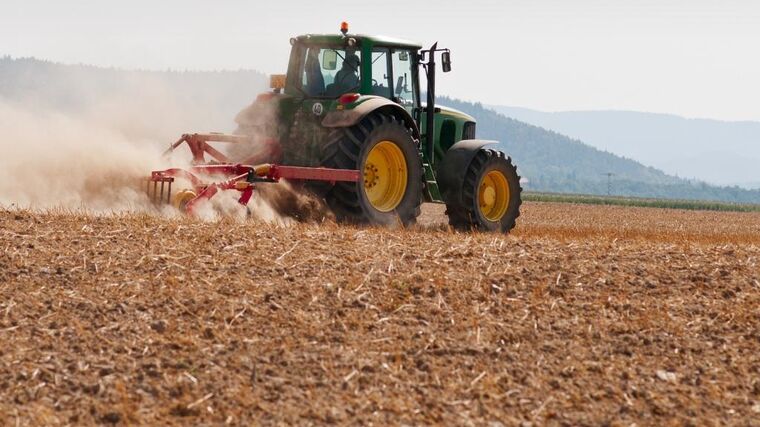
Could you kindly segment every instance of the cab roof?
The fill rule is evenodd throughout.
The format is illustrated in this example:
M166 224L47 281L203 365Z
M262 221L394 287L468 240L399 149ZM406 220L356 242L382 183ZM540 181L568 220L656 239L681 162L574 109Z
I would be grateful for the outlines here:
M340 34L307 34L296 37L299 42L313 43L318 44L342 44L346 38L350 37L356 39L358 43L368 42L373 45L388 47L398 47L419 50L423 46L419 43L391 37L376 35L350 34L344 36Z

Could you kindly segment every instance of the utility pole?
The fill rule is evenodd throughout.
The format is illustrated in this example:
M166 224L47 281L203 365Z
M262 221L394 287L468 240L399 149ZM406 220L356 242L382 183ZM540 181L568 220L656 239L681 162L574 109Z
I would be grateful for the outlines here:
M601 174L607 176L607 195L610 196L611 196L612 189L612 185L611 180L612 176L615 176L615 173L609 172Z

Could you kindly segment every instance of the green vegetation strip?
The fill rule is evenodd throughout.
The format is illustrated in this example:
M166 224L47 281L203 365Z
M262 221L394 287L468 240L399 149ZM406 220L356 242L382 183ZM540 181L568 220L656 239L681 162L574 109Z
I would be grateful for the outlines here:
M535 192L522 192L522 198L524 201L570 203L588 204L597 205L611 205L676 209L722 211L751 212L760 212L760 205L752 204L729 203L725 202L693 200L682 200L610 196L570 194Z

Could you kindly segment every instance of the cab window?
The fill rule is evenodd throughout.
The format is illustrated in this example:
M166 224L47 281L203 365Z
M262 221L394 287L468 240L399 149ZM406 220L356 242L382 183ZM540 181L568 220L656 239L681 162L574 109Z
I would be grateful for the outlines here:
M310 97L337 97L345 93L358 91L360 84L360 52L355 50L327 48L313 46L306 49L301 84L303 94Z
M416 92L414 86L414 81L412 73L412 54L407 50L398 50L392 52L392 67L394 100L405 107L414 107L416 103Z
M372 83L371 81L372 94L391 99L391 88L389 66L389 49L375 49L372 53Z

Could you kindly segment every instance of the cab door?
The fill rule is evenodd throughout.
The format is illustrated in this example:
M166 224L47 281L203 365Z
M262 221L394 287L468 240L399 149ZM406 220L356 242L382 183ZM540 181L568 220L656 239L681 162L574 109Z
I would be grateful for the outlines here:
M392 94L391 99L401 105L408 111L410 115L415 116L415 110L419 105L419 101L416 96L418 92L416 87L417 83L416 75L413 73L414 69L413 64L414 53L405 49L396 49L390 51L391 55L391 86Z
M390 49L382 47L373 49L371 57L371 95L381 96L388 99L392 99L391 68L389 59L390 55Z

